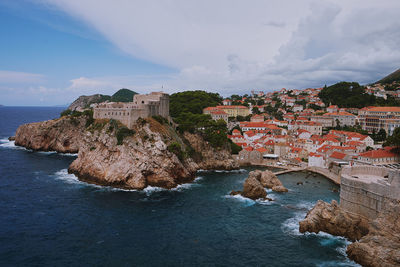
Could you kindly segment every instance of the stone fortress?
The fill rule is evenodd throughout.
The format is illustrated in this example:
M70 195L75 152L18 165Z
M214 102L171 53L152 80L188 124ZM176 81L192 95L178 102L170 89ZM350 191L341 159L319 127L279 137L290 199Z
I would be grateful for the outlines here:
M93 115L94 119L114 119L119 121L131 129L135 123L138 118L145 118L158 115L169 119L169 95L165 93L161 92L152 92L149 94L136 94L133 98L133 102L124 103L122 102L106 102L93 105L93 109L94 113Z
M363 216L369 220L374 220L380 212L391 212L388 203L394 200L400 200L400 170L392 170L384 167L368 166L361 166L345 167L342 171L341 176L340 207L347 212Z

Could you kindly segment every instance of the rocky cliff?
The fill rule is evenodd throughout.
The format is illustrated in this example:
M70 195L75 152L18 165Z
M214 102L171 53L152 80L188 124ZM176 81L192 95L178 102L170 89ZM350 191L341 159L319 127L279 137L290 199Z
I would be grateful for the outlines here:
M230 170L237 169L239 166L237 162L233 159L229 150L227 149L218 149L214 148L207 143L199 134L192 134L185 131L184 137L189 143L191 147L199 154L199 157L194 157L194 159L198 165L199 168L205 170L215 169L224 170Z
M111 96L99 94L94 94L96 95L84 96L85 95L78 97L73 103L69 104L71 105L67 108L72 111L79 110L77 111L82 110L89 107L91 104L105 102L103 101L110 100L111 100Z
M318 201L314 208L309 211L305 219L300 222L300 232L316 232L323 231L334 235L346 237L355 242L348 246L347 251L349 258L364 266L371 266L375 267L382 266L400 266L400 201L395 201L389 205L391 212L381 213L378 218L371 222L364 218L356 215L350 214L342 210L335 200L330 204L322 201Z
M369 232L358 241L353 243L348 246L347 251L348 256L355 261L364 266L387 266L389 267L400 266L400 201L394 201L389 204L391 212L381 213L380 216L369 224Z
M53 120L35 123L31 123L22 125L17 129L15 137L15 145L22 146L29 149L44 151L55 151L63 153L77 153L84 135L87 119L85 116L77 117L68 116Z
M313 232L318 233L321 231L329 233L338 236L343 236L353 241L358 240L363 236L368 233L368 221L365 219L358 216L349 214L340 209L337 201L333 200L330 204L323 201L319 200L315 206L309 211L305 219L300 222L299 230L301 233L308 232Z
M113 120L97 120L92 122L85 114L77 117L65 116L60 119L23 125L18 128L16 135L16 145L36 150L76 153L79 151L77 159L69 166L69 172L76 174L79 179L96 184L132 189L142 189L147 186L157 186L167 188L175 187L179 184L192 181L198 169L233 169L238 167L227 150L213 148L198 135L190 134L180 135L167 123L161 123L153 119L139 120L133 129L129 129L118 122ZM190 140L185 140L185 135Z

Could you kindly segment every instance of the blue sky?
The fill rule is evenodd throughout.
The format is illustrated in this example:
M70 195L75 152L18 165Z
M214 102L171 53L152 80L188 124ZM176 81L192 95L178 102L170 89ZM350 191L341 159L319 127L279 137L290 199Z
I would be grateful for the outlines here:
M164 1L90 0L2 0L0 6L0 105L51 105L68 104L80 95L97 93L110 94L123 87L144 93L153 90L163 90L170 93L183 90L202 89L228 95L235 93L243 94L255 89L267 91L284 87L289 88L317 87L345 80L369 83L399 68L400 54L398 47L400 40L399 1L391 0L376 1L370 0L337 1L289 0L255 0L251 2L234 0L204 1L185 0Z

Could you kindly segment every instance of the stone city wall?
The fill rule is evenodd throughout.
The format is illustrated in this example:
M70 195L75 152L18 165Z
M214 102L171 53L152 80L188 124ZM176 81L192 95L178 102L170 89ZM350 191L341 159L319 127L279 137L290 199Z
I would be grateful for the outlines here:
M397 171L393 171L383 167L367 166L357 166L353 167L345 167L342 172L341 181L340 204L341 208L348 212L360 215L371 220L375 219L380 212L387 211L387 204L394 199L400 199L400 173Z

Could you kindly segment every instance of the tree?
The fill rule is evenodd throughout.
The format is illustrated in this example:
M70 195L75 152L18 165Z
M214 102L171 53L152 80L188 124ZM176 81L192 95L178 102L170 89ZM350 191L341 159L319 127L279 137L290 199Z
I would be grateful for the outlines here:
M386 132L385 130L381 128L377 134L376 133L376 137L375 141L382 142L380 141L385 141L387 136Z
M392 135L387 138L385 144L384 142L384 146L394 146L395 148L391 150L399 155L400 153L400 148L399 150L400 144L400 127L397 128L396 127Z
M186 91L173 94L170 97L170 113L171 117L176 118L180 116L180 114L185 113L202 114L204 107L216 106L222 103L222 98L219 94L215 93L210 93L203 91L198 90L196 91Z
M261 113L259 109L257 108L259 107L253 107L252 109L252 113L255 114L260 114Z
M264 105L265 103L266 102L262 99L261 99L257 101L257 105Z

